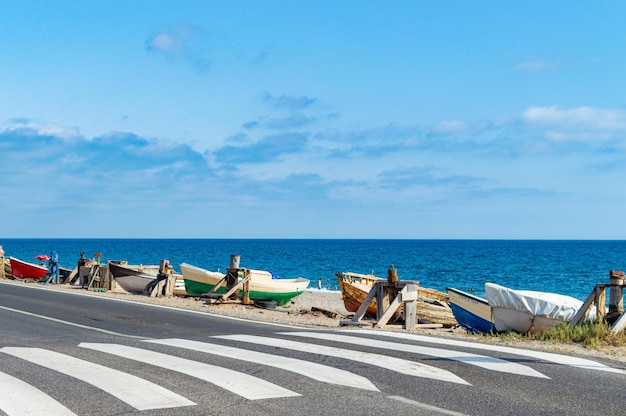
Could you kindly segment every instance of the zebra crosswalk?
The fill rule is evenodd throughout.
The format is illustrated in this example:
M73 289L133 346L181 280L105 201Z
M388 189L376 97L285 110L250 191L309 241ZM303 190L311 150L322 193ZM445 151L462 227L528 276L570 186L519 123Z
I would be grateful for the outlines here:
M597 370L625 374L624 370L611 368L595 361L556 354L450 340L411 334L361 330L345 331L287 331L265 336L238 334L213 336L203 341L176 338L158 339L143 339L132 346L114 343L81 342L77 347L82 351L95 351L106 356L120 357L137 363L184 375L217 387L225 394L232 394L247 400L297 398L307 393L307 380L376 394L380 392L377 382L351 370L350 365L337 368L333 363L341 362L358 363L360 367L366 366L379 367L415 379L428 379L472 389L472 383L451 371L424 362L420 357L424 356L459 362L482 371L493 371L511 376L550 380L549 376L525 364L453 348L472 349L516 355L525 355L535 359L588 370ZM122 369L96 363L64 353L37 347L1 347L0 352L0 363L9 356L34 365L78 380L104 392L138 411L196 406L197 397L184 397L187 393L170 391L168 383L151 381ZM20 379L21 372L7 373L0 370L0 410L9 416L34 414L39 415L73 415L70 404L61 402L49 396L38 386ZM256 367L270 367L297 375L303 384L280 385L276 380L265 380L262 372L249 373L184 357L188 351L208 357L221 357L250 364ZM311 359L295 358L286 356L291 350ZM155 351L156 347L165 347L174 354ZM314 357L332 357L317 363ZM254 349L267 349L273 352L261 352ZM437 347L421 345L434 343Z

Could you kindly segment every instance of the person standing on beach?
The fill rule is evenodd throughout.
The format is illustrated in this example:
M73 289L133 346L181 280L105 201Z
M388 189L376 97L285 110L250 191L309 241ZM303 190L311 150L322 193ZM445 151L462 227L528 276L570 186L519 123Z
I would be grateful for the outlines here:
M4 278L5 277L4 270L4 257L5 253L2 246L0 244L0 278Z

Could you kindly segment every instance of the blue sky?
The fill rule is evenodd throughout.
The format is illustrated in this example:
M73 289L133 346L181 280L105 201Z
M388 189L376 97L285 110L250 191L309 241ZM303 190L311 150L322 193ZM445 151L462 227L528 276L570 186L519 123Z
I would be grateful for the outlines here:
M626 3L614 1L289 1L0 1L0 237L255 238L463 238L626 239L626 28Z

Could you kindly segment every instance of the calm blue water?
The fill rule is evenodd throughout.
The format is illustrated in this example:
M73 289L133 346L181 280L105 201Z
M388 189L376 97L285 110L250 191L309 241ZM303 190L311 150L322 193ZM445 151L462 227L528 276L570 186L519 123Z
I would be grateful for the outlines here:
M58 252L60 265L74 269L82 251L87 258L93 258L94 252L102 252L102 260L125 260L132 264L158 264L160 259L168 259L174 267L184 262L208 269L226 271L232 253L241 255L241 267L269 270L283 278L304 276L312 281L309 287L316 288L320 277L324 289L338 290L338 284L333 272L350 271L360 273L372 273L384 278L391 263L396 267L400 279L419 280L422 286L444 291L448 286L467 291L473 289L477 295L484 296L484 282L492 282L516 289L535 290L566 294L584 301L596 283L608 283L610 270L626 270L626 241L428 240L290 240L184 239L3 239L0 243L4 248L6 257L11 256L31 262L37 254L48 254L53 250Z

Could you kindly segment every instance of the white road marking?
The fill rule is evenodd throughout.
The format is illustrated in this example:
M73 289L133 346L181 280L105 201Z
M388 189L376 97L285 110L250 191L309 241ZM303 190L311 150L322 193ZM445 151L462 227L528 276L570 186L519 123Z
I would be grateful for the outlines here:
M220 319L237 321L249 323L251 321L246 318L241 318L204 311L198 311L177 307L140 302L132 300L114 298L112 297L99 297L89 293L84 293L87 291L61 291L65 294L73 296L89 296L93 298L107 301L133 304L151 308L155 308L171 310L205 316L209 316ZM273 326L285 328L299 329L303 329L302 326L286 324L282 324L274 322L255 321L256 324ZM20 287L24 287L29 289L42 290L51 290L49 287L43 286L24 285L20 284ZM121 336L145 339L150 337L139 337L131 335L119 334ZM11 285L18 285L10 281L4 282L0 280L0 285L4 284ZM41 315L31 314L34 316L41 317ZM58 321L62 323L67 323L64 321ZM8 310L12 308L4 308ZM13 310L19 312L23 311Z
M253 376L225 368L148 350L116 344L90 343L80 343L79 347L87 348L157 366L188 375L206 381L247 399L252 400L287 397L300 396L300 394Z
M162 339L158 340L147 340L146 342L161 344L184 348L220 356L254 363L269 366L296 373L316 380L322 382L361 389L372 391L379 391L368 379L348 371L308 361L249 350L214 344L182 339Z
M535 358L564 365L578 368L626 374L626 371L610 367L592 360L559 354L553 353L502 346L482 344L482 343L445 339L413 334L397 333L368 330L354 330L350 331L346 330L341 332L349 332L383 336L417 341L438 344L470 348L507 353Z
M74 413L57 401L40 390L21 380L4 373L0 372L0 410L9 416L27 416L31 415L42 416L76 416Z
M432 356L461 362L473 365L490 370L526 376L549 379L550 378L537 371L527 366L496 358L487 356L457 351L438 348L425 347L414 345L394 343L367 338L317 332L287 332L281 334L289 336L296 336L340 342L357 345Z
M372 353L351 350L281 339L257 336L245 335L226 335L213 337L218 338L281 348L322 355L335 357L380 367L406 375L462 384L471 385L467 381L446 370L414 361Z
M388 398L418 407L426 410L433 411L444 414L452 416L466 416L465 414L441 408L423 403L412 400L399 396L388 396Z
M102 329L80 324L70 322L29 312L11 308L2 306L0 308L5 310L33 317L50 321L66 325L75 327L94 331L111 335L139 339L145 339L148 337L141 337L133 335L128 335L112 331Z
M195 403L179 395L153 383L135 376L100 365L45 349L35 348L3 347L0 351L81 380L98 388L114 396L138 410L145 410L177 407L195 405Z

